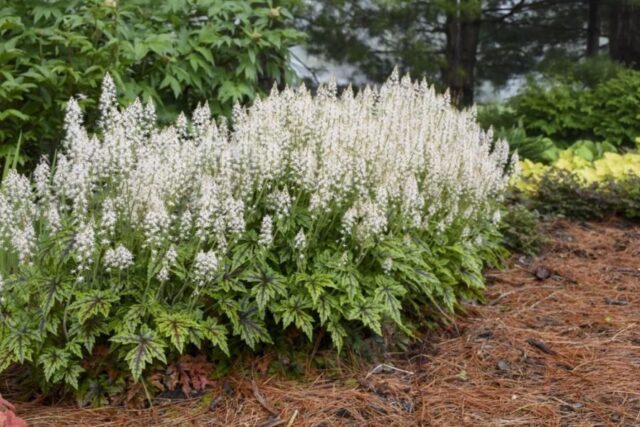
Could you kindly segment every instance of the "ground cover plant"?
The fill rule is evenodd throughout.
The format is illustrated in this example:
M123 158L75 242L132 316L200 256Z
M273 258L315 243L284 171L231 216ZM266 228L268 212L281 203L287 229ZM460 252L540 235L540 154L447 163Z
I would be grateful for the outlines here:
M61 139L65 105L70 97L82 94L78 99L91 124L97 116L101 81L108 70L120 88L122 102L130 103L137 97L153 99L163 122L173 121L180 111L191 111L200 100L207 99L215 113L229 113L235 102L248 102L258 94L266 94L275 80L283 84L292 77L289 61L289 48L302 40L302 35L291 27L293 1L146 0L5 0L0 5L0 117L0 158L11 155L20 142L21 161L36 164L41 153L52 154Z
M640 218L640 153L633 151L618 154L615 149L587 141L575 143L571 148L559 152L557 160L549 165L524 159L520 163L521 174L513 180L514 188L533 204L540 211L546 213L556 213L584 219L598 219L616 213L630 219Z
M273 92L249 108L235 107L232 123L212 120L207 104L196 109L190 123L181 115L173 127L157 127L154 106L136 101L125 109L118 109L114 82L107 76L100 101L101 117L96 135L84 129L79 104L74 98L68 103L63 150L51 165L43 160L28 179L12 170L0 190L0 231L3 239L0 346L0 369L15 363L32 365L43 387L58 383L77 388L80 381L121 370L139 380L148 366L169 361L195 347L216 358L241 344L254 349L287 331L298 331L310 338L322 327L339 350L350 332L366 330L381 335L384 322L411 334L411 320L426 316L439 317L454 310L461 299L480 298L484 287L481 269L485 263L497 263L501 254L498 207L513 164L506 142L497 143L475 123L475 111L458 111L426 84L392 76L381 88L337 95L335 85L323 86L314 98L304 87ZM108 359L107 367L81 362L97 352Z

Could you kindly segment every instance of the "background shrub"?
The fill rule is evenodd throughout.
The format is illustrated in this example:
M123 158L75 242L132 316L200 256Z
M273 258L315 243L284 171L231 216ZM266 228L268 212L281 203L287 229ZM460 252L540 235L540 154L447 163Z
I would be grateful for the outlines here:
M628 70L618 73L615 77L600 83L591 88L581 86L574 82L552 82L548 88L542 83L530 82L524 91L509 101L509 105L513 108L515 117L521 120L525 129L533 136L540 135L548 137L565 145L579 139L604 140L618 146L623 145L632 146L636 137L640 132L640 72Z
M276 82L282 84L293 76L288 66L289 48L301 40L301 34L289 27L292 18L289 9L294 3L288 0L262 1L251 0L231 1L205 0L82 0L34 1L4 0L0 7L0 157L14 152L18 139L22 139L22 163L28 158L36 160L41 153L51 154L60 140L65 104L71 96L80 95L79 101L91 123L96 117L100 82L108 70L121 89L124 103L137 97L152 99L159 108L159 119L165 122L174 119L178 112L192 110L198 102L209 99L210 107L216 114L229 112L234 102L251 100L259 93L264 93Z
M602 142L615 147L633 147L636 136L640 133L640 73L602 59L598 58L571 65L562 63L530 78L520 93L502 104L492 104L480 107L478 118L485 128L494 127L498 135L508 140L513 150L517 150L522 157L538 162L551 163L557 159L557 151L571 146L577 141L589 140Z
M539 211L544 214L558 214L568 217L582 219L602 219L608 216L617 214L629 219L640 219L640 175L632 174L621 177L605 176L596 181L586 181L578 175L570 170L552 167L541 171L540 175L524 178L524 185L520 187L526 189L524 196L528 206Z

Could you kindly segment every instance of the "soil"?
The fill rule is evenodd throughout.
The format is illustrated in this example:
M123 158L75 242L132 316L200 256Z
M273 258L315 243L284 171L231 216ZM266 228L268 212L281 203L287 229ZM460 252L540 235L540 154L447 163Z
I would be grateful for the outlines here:
M34 403L17 405L17 414L33 426L390 426L640 426L640 227L617 219L601 223L576 223L560 220L546 225L549 245L539 257L514 256L507 270L487 272L488 289L485 304L467 304L465 313L451 326L425 335L420 344L405 352L385 355L383 363L353 364L343 369L340 378L310 369L306 380L286 380L255 373L251 376L231 376L215 383L210 392L197 398L159 402L151 409L139 410L118 408L84 409L44 406Z

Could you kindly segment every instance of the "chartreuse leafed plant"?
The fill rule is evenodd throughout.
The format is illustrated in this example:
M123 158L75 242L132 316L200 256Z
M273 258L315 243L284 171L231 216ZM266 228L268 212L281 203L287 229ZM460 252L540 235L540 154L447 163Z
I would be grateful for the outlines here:
M275 91L246 110L236 106L231 124L212 120L207 105L197 108L190 123L182 115L172 127L156 127L154 106L135 102L125 109L117 108L114 82L104 79L99 128L94 136L83 127L81 110L74 98L68 103L63 150L51 165L43 161L28 178L13 172L4 181L0 196L0 228L3 241L0 367L28 363L42 374L43 384L64 383L72 387L106 369L81 361L106 348L117 368L139 379L152 363L164 363L190 350L229 353L230 345L271 343L285 329L296 329L310 338L322 327L338 349L351 331L369 330L378 335L385 321L409 332L408 319L452 312L461 298L478 298L484 286L481 271L484 262L496 262L501 253L495 225L497 206L509 179L511 164L506 143L492 144L492 137L477 126L474 111L458 111L426 84L394 76L380 88L337 96L335 85L322 87L315 98L304 88Z

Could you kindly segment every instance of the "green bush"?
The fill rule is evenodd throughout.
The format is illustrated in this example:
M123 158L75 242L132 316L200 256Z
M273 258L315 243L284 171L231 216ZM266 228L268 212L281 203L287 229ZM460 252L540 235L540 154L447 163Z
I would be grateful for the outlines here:
M523 92L508 101L516 120L521 120L526 131L533 136L545 136L566 146L574 141L582 139L607 141L617 146L633 146L636 137L640 134L640 72L628 70L589 89L571 82L556 82L547 87L545 84L531 81Z
M567 148L578 140L606 141L618 147L622 146L631 147L640 132L640 72L628 69L605 58L599 57L575 63L556 61L543 67L541 72L530 76L525 86L520 93L503 103L483 105L479 108L478 119L485 129L492 127L508 138L509 142L522 151L523 157L536 161L548 161L543 154L551 141L559 148Z
M179 111L191 111L199 101L208 100L215 113L228 112L235 101L245 102L269 89L274 81L283 83L291 77L288 61L288 49L302 38L290 25L292 17L288 8L294 2L286 0L265 1L173 0L164 1L144 0L4 0L0 8L0 157L12 154L18 139L22 137L23 162L28 156L36 162L41 153L52 154L60 140L65 104L71 96L81 95L79 101L92 121L97 115L97 100L101 81L107 70L122 89L124 102L131 102L135 97L150 98L160 107L161 121L173 120Z
M527 159L546 164L551 163L558 159L560 150L552 140L546 137L541 136L531 137L527 135L526 131L522 125L522 120L517 127L505 128L500 128L495 131L495 138L508 141L511 151L516 152L521 159Z
M440 319L457 308L461 299L481 298L484 287L482 267L501 261L498 204L508 183L508 146L492 143L474 122L474 113L455 109L431 88L395 76L381 88L337 96L335 86L321 87L316 98L303 88L276 92L247 109L235 108L231 127L224 121L212 121L206 105L195 110L191 124L181 115L172 127L156 127L154 108L135 102L122 111L116 108L114 83L106 78L98 134L91 137L83 127L81 110L75 99L69 103L63 149L52 166L43 161L29 179L11 171L0 190L1 286L0 291L0 369L15 363L31 365L32 376L45 388L55 384L76 388L86 381L129 374L137 381L155 365L173 361L181 354L201 350L214 357L248 346L255 349L289 333L312 337L322 327L338 349L353 334L382 334L383 324L411 334L413 320Z
M506 206L500 226L500 230L503 236L505 246L510 250L519 253L532 256L538 253L546 241L541 231L539 215L537 211L519 202L514 201Z
M552 168L543 174L537 185L537 190L532 194L527 196L533 203L534 208L545 214L558 214L568 217L583 219L602 219L611 215L619 215L629 219L640 219L640 176L631 175L623 179L608 179L598 182L587 184L576 175L566 170Z

